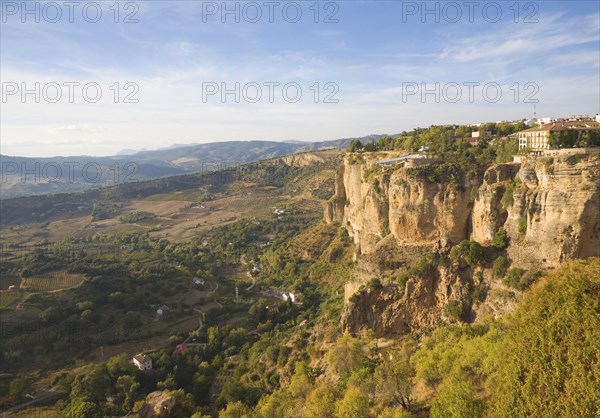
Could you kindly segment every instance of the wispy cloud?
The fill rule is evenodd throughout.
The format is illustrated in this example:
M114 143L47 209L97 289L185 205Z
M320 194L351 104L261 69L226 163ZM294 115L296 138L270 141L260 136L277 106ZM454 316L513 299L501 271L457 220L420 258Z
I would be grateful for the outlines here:
M501 61L508 64L524 59L528 61L549 52L566 47L573 47L593 43L597 45L599 39L598 26L600 15L596 14L584 16L566 16L562 14L540 15L537 23L520 24L511 26L509 30L501 25L489 25L495 29L487 33L475 33L461 39L452 40L443 50L439 56L439 60L444 60L460 62L473 62L489 60L496 62Z

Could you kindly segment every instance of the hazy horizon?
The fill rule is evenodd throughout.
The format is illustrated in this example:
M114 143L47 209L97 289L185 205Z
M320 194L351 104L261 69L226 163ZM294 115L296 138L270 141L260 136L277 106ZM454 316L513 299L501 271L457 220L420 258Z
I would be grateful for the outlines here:
M17 2L2 2L0 69L2 73L1 154L37 156L68 155L112 155L123 149L155 149L177 143L200 143L230 140L293 140L314 141L370 135L375 132L395 132L438 124L464 124L532 117L535 104L538 116L567 116L571 114L597 114L600 93L598 44L599 6L594 2L524 2L518 3L476 2L325 2L317 3L273 2L151 2L89 3L33 2L26 9Z

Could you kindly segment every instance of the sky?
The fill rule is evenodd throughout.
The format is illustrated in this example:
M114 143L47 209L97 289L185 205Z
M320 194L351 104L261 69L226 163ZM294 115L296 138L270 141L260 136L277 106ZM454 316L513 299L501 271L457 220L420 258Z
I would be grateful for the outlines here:
M371 1L258 1L254 2L190 1L0 1L0 75L2 86L0 109L0 154L42 157L62 155L112 155L124 149L155 149L172 145L232 140L312 141L395 133L438 124L462 124L531 118L535 105L538 117L584 114L593 116L600 111L600 3L595 1L453 2Z

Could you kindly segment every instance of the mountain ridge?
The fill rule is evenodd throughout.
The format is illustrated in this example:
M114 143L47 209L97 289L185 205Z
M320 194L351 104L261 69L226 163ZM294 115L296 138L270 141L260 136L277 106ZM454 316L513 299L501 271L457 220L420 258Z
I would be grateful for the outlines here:
M31 157L0 155L1 177L0 197L4 198L74 192L114 185L127 181L148 180L176 175L213 172L251 162L280 157L292 154L330 148L346 148L354 137L334 140L315 142L247 141L232 141L170 146L163 149L140 151L133 154L106 156L102 157L82 156ZM373 142L385 135L369 135L358 139L364 143Z

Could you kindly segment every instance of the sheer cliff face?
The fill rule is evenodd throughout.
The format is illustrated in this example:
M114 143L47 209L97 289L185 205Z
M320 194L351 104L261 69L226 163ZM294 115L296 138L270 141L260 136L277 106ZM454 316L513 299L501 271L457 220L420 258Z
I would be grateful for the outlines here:
M432 183L408 174L402 169L390 174L384 174L369 177L370 166L363 164L351 164L345 161L338 173L336 194L329 203L325 213L325 219L329 222L337 221L345 225L357 246L359 254L367 254L373 251L378 242L389 233L402 242L409 243L430 243L442 239L457 243L467 237L470 210L469 195L472 185L469 181L457 187L446 183Z
M439 240L447 240L454 245L467 238L487 245L500 227L505 228L510 238L508 253L515 265L546 267L553 267L565 259L600 256L600 154L564 156L524 160L522 164L501 164L488 169L482 179L467 181L458 187L444 182L432 183L423 178L408 175L405 169L369 176L370 164L350 164L346 159L338 172L336 195L330 201L325 213L326 222L338 221L345 226L357 246L359 254L370 254L382 238L390 233L400 242L410 244L430 244ZM512 204L502 204L502 198L511 184L514 189Z
M501 164L489 168L480 179L475 179L458 186L443 182L433 183L421 177L411 175L404 169L381 173L373 168L373 163L351 164L345 160L338 172L335 196L329 201L325 214L326 222L340 222L353 238L357 248L357 264L347 282L345 291L346 307L342 317L342 328L354 333L364 327L372 329L379 335L402 335L423 326L429 326L443 316L443 308L450 300L458 301L468 308L472 305L466 290L476 284L474 271L463 266L438 267L430 269L419 279L410 279L404 291L394 284L358 293L356 298L350 298L374 277L381 277L384 284L390 283L380 267L382 261L394 261L405 267L413 265L424 255L434 251L448 254L449 248L468 238L488 247L500 227L507 231L509 242L504 254L511 261L511 266L535 271L554 267L566 259L600 257L600 153L576 155L526 159L522 163ZM492 290L485 302L478 305L477 312L490 311L494 316L510 310L514 304L502 299L506 293L500 279L493 278L489 267L480 267L477 274ZM391 281L402 271L389 274Z
M473 239L484 244L492 239L496 230L502 226L508 233L511 242L506 252L514 264L526 268L541 268L554 267L566 259L600 256L600 158L597 154L592 156L579 156L532 159L526 160L520 165L504 165L493 167L487 171L472 212ZM513 203L504 209L500 201L510 181L514 182Z

